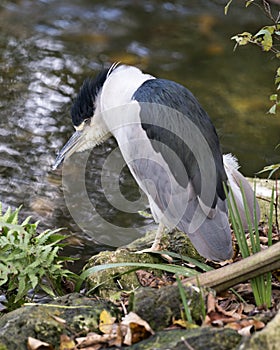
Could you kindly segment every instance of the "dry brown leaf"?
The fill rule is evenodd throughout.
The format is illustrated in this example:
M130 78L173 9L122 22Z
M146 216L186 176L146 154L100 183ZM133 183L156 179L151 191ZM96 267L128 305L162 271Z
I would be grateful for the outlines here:
M85 346L80 347L80 345L77 345L75 349L81 349L81 348L85 350L98 350L104 346L105 345L100 343L98 344L93 345ZM77 338L80 339L82 338Z
M226 328L230 328L234 330L238 331L242 328L239 322L232 322L228 323L225 327Z
M211 312L215 311L216 302L215 295L214 297L213 293L209 293L207 296L207 314Z
M109 345L110 346L121 346L122 344L122 333L120 329L120 325L116 324L114 324L111 328L111 333L109 334L103 334L101 335L93 332L88 334L86 337L80 337L75 339L78 345L76 346L80 349L87 349L90 347L94 346L94 349L98 349L97 345L100 345L100 347L105 343Z
M234 322L231 322L226 325L225 328L230 328L235 330L242 335L251 335L252 333L252 331L261 329L265 327L265 324L262 322L258 320L250 319L242 319L242 320Z
M241 319L242 315L241 316L243 308L242 304L235 304L231 310L227 311L221 306L217 303L216 304L216 310L222 314L226 316L235 318L236 319Z
M150 272L143 270L139 270L135 272L137 273L136 274L140 284L145 287L150 286L148 287L154 288L158 288L166 285L170 285L171 283L168 279L163 276L161 278L157 276L153 276L155 275L151 272Z
M207 316L206 314L205 320L204 318L203 325L207 326L210 325L211 325L211 319L208 314Z
M134 312L130 312L129 314L124 317L121 323L122 329L123 330L125 330L124 339L123 343L126 345L131 345L134 343L138 342L143 339L147 338L150 334L154 334L154 332L146 321L141 318L135 313Z
M265 323L261 321L254 319L244 319L240 321L240 323L242 326L243 327L247 327L245 326L251 325L253 326L255 330L259 330L265 327Z
M109 339L108 344L109 346L113 346L120 347L122 345L122 341L123 339L121 325L117 324L114 324L111 330L110 337L110 341Z
M80 337L75 339L78 345L77 346L80 350L80 348L84 348L83 349L93 345L100 345L101 343L105 343L107 342L109 337L108 336L107 334L103 335L102 335L92 332L93 333L89 333L86 337Z
M28 337L27 344L27 346L28 350L53 350L53 346L49 344L38 339L32 337Z
M60 345L59 350L70 350L75 349L75 342L68 336L64 334L63 333L60 337Z
M244 303L244 313L248 314L249 313L253 311L256 307L254 304L250 304L246 303L245 305Z
M231 322L235 322L236 320L236 318L224 315L222 313L218 312L212 312L208 314L209 319L210 317L210 322L212 325L219 326L223 326L223 325Z

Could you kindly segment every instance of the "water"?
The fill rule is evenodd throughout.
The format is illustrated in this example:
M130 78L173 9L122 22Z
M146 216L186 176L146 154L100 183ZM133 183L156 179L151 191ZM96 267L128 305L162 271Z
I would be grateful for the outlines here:
M234 43L230 39L235 33L246 31L256 31L266 20L258 10L241 9L238 4L233 5L227 17L223 13L223 1L180 1L174 2L155 1L108 1L48 0L34 1L20 0L14 1L2 0L0 7L0 80L1 84L0 111L0 170L1 200L5 208L23 205L22 216L30 215L41 222L41 228L66 227L65 231L72 237L73 248L70 254L84 257L101 248L93 244L95 233L85 235L71 217L65 204L61 183L61 174L50 169L57 153L73 131L69 114L72 101L85 77L94 75L106 63L117 61L135 65L154 75L177 81L192 90L211 117L218 131L224 152L233 152L239 159L244 174L251 176L265 165L279 161L279 150L274 149L279 142L280 118L266 115L269 105L268 96L274 91L273 78L277 63L270 54L264 54L257 48L244 47L233 52ZM143 233L142 225L151 223L150 219L141 218L138 214L128 214L114 209L104 197L99 177L105 159L117 144L112 140L92 151L87 167L87 186L90 197L100 213L106 220L122 227L133 227ZM137 187L125 168L119 177L123 194L132 201L140 197ZM119 175L111 174L113 178Z

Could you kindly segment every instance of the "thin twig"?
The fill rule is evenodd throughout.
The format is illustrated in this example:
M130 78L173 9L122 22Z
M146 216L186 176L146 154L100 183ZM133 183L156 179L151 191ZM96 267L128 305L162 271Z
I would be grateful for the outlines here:
M195 350L187 341L184 337L181 337L182 342L183 340L184 345L186 345L186 347L190 350Z

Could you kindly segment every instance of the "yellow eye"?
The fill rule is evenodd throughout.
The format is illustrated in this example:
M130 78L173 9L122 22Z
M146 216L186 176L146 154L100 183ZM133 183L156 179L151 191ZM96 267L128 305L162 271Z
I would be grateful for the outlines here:
M78 131L82 131L83 130L85 125L85 121L83 121L80 125L76 126L74 126L75 130Z

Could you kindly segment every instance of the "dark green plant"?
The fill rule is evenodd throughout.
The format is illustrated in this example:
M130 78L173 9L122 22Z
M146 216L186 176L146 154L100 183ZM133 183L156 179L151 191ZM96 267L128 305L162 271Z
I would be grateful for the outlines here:
M66 237L58 232L62 229L51 230L47 230L39 234L37 230L39 222L34 223L30 223L30 217L26 218L20 225L18 222L18 215L20 208L13 211L9 207L5 214L2 213L2 206L0 202L0 287L5 294L8 302L8 309L13 309L19 306L28 300L28 293L34 296L40 289L52 297L63 294L62 289L62 279L75 279L77 276L68 270L63 268L64 261L69 261L72 259L59 256L59 252L64 245L60 242Z
M186 297L185 290L181 281L178 274L176 274L176 278L180 295L183 305L184 309L185 321L189 322L187 323L192 325L193 321L191 314L191 311Z

